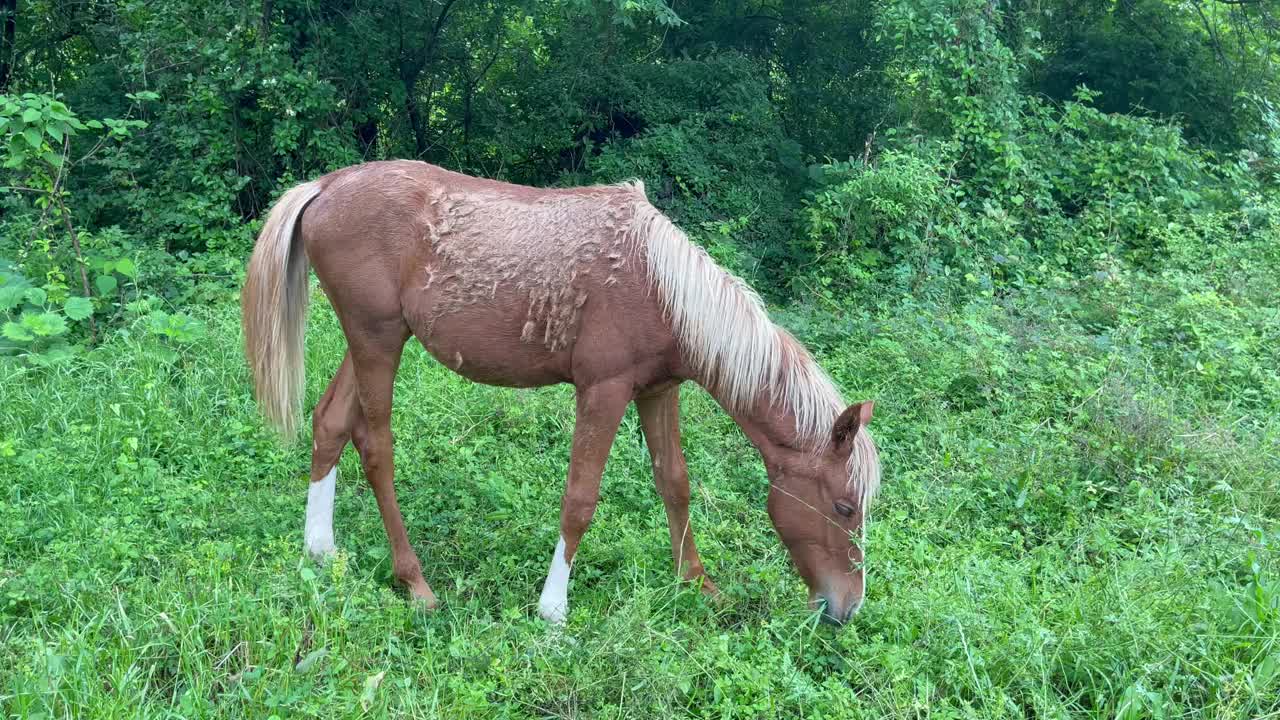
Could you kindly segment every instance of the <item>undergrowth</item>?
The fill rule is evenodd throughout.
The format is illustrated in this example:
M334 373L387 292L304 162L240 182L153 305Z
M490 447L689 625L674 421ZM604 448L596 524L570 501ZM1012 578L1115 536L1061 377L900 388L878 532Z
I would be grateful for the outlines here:
M954 306L891 298L847 315L794 307L778 317L808 342L851 399L873 397L886 478L869 532L869 592L862 613L841 633L818 626L805 608L803 587L767 523L763 467L730 421L701 390L684 393L684 442L694 480L693 523L708 569L727 596L719 606L674 583L666 530L634 413L628 415L610 458L599 511L575 566L568 626L556 632L537 619L534 603L554 542L573 417L570 388L516 391L469 384L411 345L398 379L394 421L399 492L408 527L443 609L421 614L393 590L385 536L353 451L341 462L336 517L340 556L323 568L300 559L308 442L280 449L263 429L250 399L234 304L196 311L208 330L187 346L160 345L154 334L119 332L71 366L6 365L0 387L0 706L9 717L277 717L403 714L444 717L1254 717L1280 712L1280 586L1275 552L1280 512L1274 295L1215 287L1215 273L1182 274L1173 268L1059 281ZM314 402L342 357L343 339L329 308L319 301L308 334L308 401ZM1263 262L1254 282L1275 281Z

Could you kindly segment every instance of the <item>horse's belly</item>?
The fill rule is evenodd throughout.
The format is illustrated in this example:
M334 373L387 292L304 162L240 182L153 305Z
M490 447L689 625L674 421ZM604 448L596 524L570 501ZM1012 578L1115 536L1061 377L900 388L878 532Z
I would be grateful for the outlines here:
M523 318L504 318L500 312L493 309L487 311L476 308L470 312L464 311L438 317L426 327L414 328L416 336L431 355L455 372L473 381L485 384L512 387L536 387L570 381L568 350L550 351L545 346L521 340Z
M402 308L415 334L435 358L464 377L486 384L519 387L533 387L570 381L571 354L581 329L583 308L587 299L588 268L557 268L555 273L542 266L547 263L524 263L520 255L505 255L492 248L470 248L465 263L452 261L438 254L424 258L402 297Z

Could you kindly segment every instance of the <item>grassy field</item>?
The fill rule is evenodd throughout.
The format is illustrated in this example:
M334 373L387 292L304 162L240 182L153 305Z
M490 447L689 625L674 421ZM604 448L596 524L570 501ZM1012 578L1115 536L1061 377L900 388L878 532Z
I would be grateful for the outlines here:
M398 487L410 534L443 607L430 615L413 610L392 588L385 536L353 451L342 458L336 514L339 556L324 568L300 559L308 440L282 450L263 429L250 399L234 303L203 311L204 336L189 346L167 346L135 328L71 364L47 371L0 365L0 708L6 717L328 717L404 715L427 717L1001 717L1238 718L1280 716L1280 587L1277 576L1280 387L1275 272L1228 266L1216 275L1116 275L958 304L897 300L858 314L779 313L815 350L851 398L874 397L886 482L869 531L869 593L863 612L841 633L817 625L805 608L805 592L767 522L764 468L731 421L699 390L685 393L685 446L695 484L693 518L704 561L727 597L719 608L673 581L667 534L634 413L628 415L606 471L601 507L575 564L568 627L553 632L533 608L553 548L573 417L569 388L516 391L469 385L411 347L399 376L396 407ZM314 305L308 339L308 401L313 403L342 356L343 340L324 302Z

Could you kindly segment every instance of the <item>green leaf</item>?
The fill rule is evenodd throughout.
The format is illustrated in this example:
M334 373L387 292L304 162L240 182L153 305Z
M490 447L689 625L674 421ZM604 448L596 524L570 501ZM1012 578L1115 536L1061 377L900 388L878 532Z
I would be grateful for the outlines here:
M55 152L50 151L41 152L41 157L45 162L54 167L60 167L63 161L63 157Z
M24 286L6 286L0 288L0 312L7 312L17 307L22 301L25 295L27 288Z
M311 582L317 580L317 573L312 569L308 567L302 567L300 570L300 574L303 580L307 582Z
M27 127L22 132L22 136L32 148L39 149L42 144L41 135L38 129L31 127Z
M83 320L91 316L94 308L92 302L89 298L75 296L67 299L64 307L64 311L67 317L75 321Z
M132 279L136 279L137 273L136 267L132 260L128 258L122 258L114 262L114 267L115 271Z
M96 120L88 120L83 124L87 127L91 129L102 129L104 126L100 121Z
M24 296L27 302L32 305L40 306L44 305L47 299L47 293L43 288L35 287L26 288Z
M0 332L6 338L15 342L30 342L36 337L26 327L14 322L10 321L5 323Z
M384 670L366 678L360 700L362 708L367 712L370 706L374 703L377 690L385 677L386 671Z
M29 124L34 123L41 118L41 112L35 108L28 108L22 112L22 118L23 122Z
M149 328L153 334L166 337L176 342L185 343L193 342L204 336L204 328L201 323L188 315L181 313L171 315L162 311L154 311L148 316Z
M100 294L105 295L111 294L117 289L118 282L113 275L99 275L94 279L94 284Z
M60 335L66 332L68 327L62 315L51 312L44 312L40 313L24 313L20 319L21 325L36 335L42 337L48 337Z
M25 162L26 156L26 148L25 143L19 140L20 135L15 134L10 137L7 156L2 164L6 167L13 168L19 167Z
M305 674L309 672L316 664L321 659L328 654L328 649L322 647L310 653L295 666L295 670L300 673Z
M63 342L59 342L35 354L30 354L25 358L34 365L47 367L68 361L74 357L76 350L75 346L70 346Z
M45 127L46 132L60 144L63 140L65 134L63 125L59 124L51 124Z

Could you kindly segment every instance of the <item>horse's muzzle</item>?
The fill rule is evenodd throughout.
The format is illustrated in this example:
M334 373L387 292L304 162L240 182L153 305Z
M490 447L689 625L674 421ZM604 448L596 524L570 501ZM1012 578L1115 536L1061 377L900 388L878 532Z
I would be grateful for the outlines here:
M861 600L844 603L837 602L825 596L820 596L816 603L820 612L820 618L822 622L839 628L853 618L861 606Z

